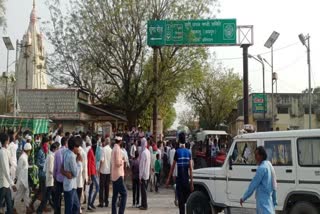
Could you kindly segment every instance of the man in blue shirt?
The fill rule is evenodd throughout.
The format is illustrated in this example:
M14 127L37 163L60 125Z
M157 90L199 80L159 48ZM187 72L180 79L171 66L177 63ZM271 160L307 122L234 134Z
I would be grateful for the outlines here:
M48 152L49 140L48 138L44 136L42 139L41 146L39 150L36 155L36 164L38 168L39 188L35 195L34 196L31 203L31 207L34 211L33 205L36 200L44 200L46 193L46 183L45 185L46 178L44 170L44 168L46 160L46 156ZM46 212L50 210L46 209L45 209Z
M65 203L65 214L76 214L80 213L80 203L77 194L76 189L77 191L77 176L79 176L79 172L81 167L82 161L81 155L79 152L79 147L80 147L82 143L82 139L79 137L71 137L68 141L68 149L64 152L63 163L63 168L61 169L62 173L65 177L64 176L63 184Z
M256 149L255 154L255 158L258 166L255 177L253 179L244 195L240 200L241 207L246 200L252 196L255 190L256 192L256 214L275 214L275 205L277 204L276 200L275 180L276 179L272 172L272 166L267 160L267 154L264 148L261 146Z
M179 213L181 214L185 214L185 204L190 194L194 190L192 174L192 163L191 154L189 150L185 148L186 138L185 140L185 135L183 132L179 134L179 138L180 148L178 148L175 154L173 163L170 170L166 184L168 187L174 168L175 170L175 165L177 164L176 190L178 195L179 207ZM189 181L190 178L190 183Z

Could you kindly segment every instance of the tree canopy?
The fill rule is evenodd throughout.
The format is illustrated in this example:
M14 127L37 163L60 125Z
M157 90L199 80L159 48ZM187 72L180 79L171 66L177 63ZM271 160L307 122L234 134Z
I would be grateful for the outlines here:
M49 56L48 65L50 74L55 76L54 81L70 86L79 88L88 92L94 97L96 102L105 104L126 114L129 121L129 125L133 125L147 109L155 95L160 98L170 92L177 92L176 97L179 90L199 75L194 71L200 71L207 60L207 51L203 48L192 48L164 47L160 49L159 60L159 89L155 92L154 77L152 70L152 58L151 49L146 46L146 22L151 19L190 19L208 16L210 8L216 8L217 0L161 0L153 1L121 0L69 0L67 12L63 11L59 0L47 0L51 14L52 24L48 29L48 37L54 48L54 53ZM175 99L171 99L169 103L172 105Z
M5 0L0 0L0 27L5 27L6 23L5 13L6 14Z
M238 74L234 73L232 69L228 69L224 68L221 65L214 68L210 68L210 71L207 72L204 77L204 80L198 85L190 87L186 94L189 101L198 115L199 119L200 127L204 129L218 129L222 123L226 124L229 116L233 109L237 107L237 102L242 96L242 81Z

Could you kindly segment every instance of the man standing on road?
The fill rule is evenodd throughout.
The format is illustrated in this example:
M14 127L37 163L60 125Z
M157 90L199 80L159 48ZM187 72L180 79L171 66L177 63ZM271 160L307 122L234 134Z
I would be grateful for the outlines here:
M88 202L88 210L91 211L95 209L94 203L98 192L99 192L99 186L98 182L97 177L96 160L94 152L94 147L95 149L97 145L97 141L94 137L92 140L92 146L88 152L87 158L88 174L88 178L90 185L89 189ZM93 194L93 186L95 186L95 191Z
M99 173L100 171L100 183L99 202L99 206L97 207L108 207L109 203L109 190L110 182L111 164L111 160L112 150L109 144L110 144L110 138L104 139L106 138L102 138L101 140L103 148L102 149L101 153L100 168Z
M63 162L63 157L64 153L67 149L67 138L63 137L61 140L61 146L62 146L55 154L54 163L54 167L53 174L55 185L54 183L55 188L54 199L54 208L55 206L54 214L61 214L61 204L63 189L63 183L64 177L61 173L61 170Z
M255 158L258 166L255 177L253 179L244 195L240 200L240 206L249 198L250 198L254 191L256 191L256 206L257 214L275 214L275 207L277 203L276 200L276 178L274 170L271 164L267 159L267 154L264 148L261 146L256 149L255 154Z
M19 158L18 162L17 171L16 170L17 176L17 193L14 202L17 214L18 213L29 213L32 211L28 208L30 201L29 194L28 173L29 164L28 161L28 157L31 153L32 147L30 143L26 143L24 147L24 151ZM23 206L22 203L22 198L23 200Z
M147 183L150 176L151 155L150 152L147 147L147 140L144 138L142 138L141 141L142 152L141 154L139 166L139 177L141 188L141 203L140 210L146 210L148 209L147 198Z
M49 140L47 137L43 137L42 139L41 146L40 150L37 153L36 160L36 164L38 168L39 186L39 188L37 192L34 196L30 206L33 210L33 205L37 199L44 200L46 195L46 175L44 170L46 159L49 149ZM45 211L48 212L49 210L45 208Z
M10 186L11 186L15 193L17 190L10 176L9 165L9 152L7 149L9 142L9 138L7 134L1 132L0 137L1 144L0 155L0 203L3 203L4 200L5 202L8 214L13 214L12 196L11 193Z
M166 186L168 186L170 182L170 179L175 168L176 164L177 164L176 189L178 196L179 206L179 210L180 214L185 214L185 204L191 192L193 192L193 182L192 167L192 163L191 154L189 150L185 148L186 138L185 140L185 135L183 132L179 134L179 138L180 148L176 150L173 163L171 167L169 175L167 179ZM190 177L190 181L189 183L189 179Z
M112 152L111 165L112 163L111 172L111 178L113 183L113 187L112 208L112 214L117 214L117 207L116 209L117 203L118 195L119 193L121 197L119 210L119 214L124 214L125 209L126 205L127 195L127 191L124 182L124 159L120 146L122 142L122 138L120 136L116 136L114 141L116 141Z
M82 141L80 137L71 137L68 141L68 149L64 152L62 174L65 176L63 182L64 195L65 203L65 214L78 214L80 211L80 205L76 190L77 190L77 176L79 176L79 172L82 164L82 158L80 153L79 152L79 148L81 145Z

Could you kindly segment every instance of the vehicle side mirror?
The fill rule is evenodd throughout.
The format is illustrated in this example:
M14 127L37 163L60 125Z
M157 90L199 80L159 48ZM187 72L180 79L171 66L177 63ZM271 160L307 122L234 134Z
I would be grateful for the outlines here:
M232 165L233 163L232 156L229 156L228 160L229 162L229 170L232 170L233 169Z

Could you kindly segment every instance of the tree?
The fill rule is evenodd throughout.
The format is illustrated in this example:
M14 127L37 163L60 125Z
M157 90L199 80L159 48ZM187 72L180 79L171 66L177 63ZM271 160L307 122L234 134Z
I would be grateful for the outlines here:
M198 124L196 124L200 121L198 121L198 117L196 113L193 108L189 108L191 109L187 109L180 113L178 117L180 126L181 125L186 126L192 131L192 130L196 130L198 128Z
M6 25L5 13L6 14L5 0L0 0L0 27L5 27Z
M200 127L206 129L216 129L220 127L220 124L228 122L227 120L233 108L235 108L238 100L242 97L242 81L239 76L240 75L234 73L232 69L225 69L220 66L212 69L214 70L206 73L204 81L199 85L195 87L190 88L187 94L189 100L195 109L199 116L200 122Z
M156 93L154 85L154 77L150 66L151 60L151 51L146 45L146 22L150 19L179 18L198 18L209 13L209 5L215 4L216 0L182 0L178 1L170 0L150 1L124 0L120 1L116 0L69 0L68 12L64 14L61 9L59 0L47 0L52 18L52 28L48 30L48 37L55 50L48 60L48 70L59 82L69 86L77 87L90 93L100 103L107 104L115 109L122 111L127 117L131 127L147 108L155 96L164 96L172 85L178 88L184 84L179 77L197 67L201 67L202 63L206 58L206 50L202 48L161 48L159 59L159 89L160 93ZM176 84L179 79L181 84Z

